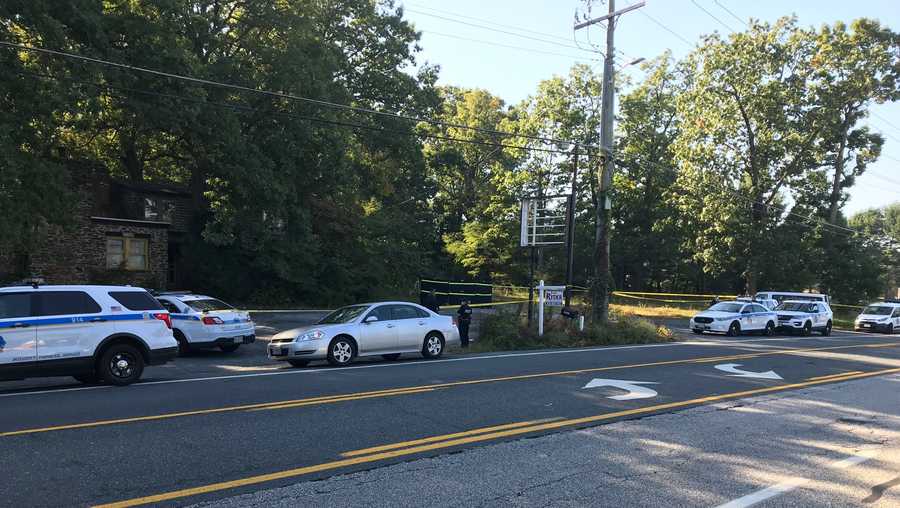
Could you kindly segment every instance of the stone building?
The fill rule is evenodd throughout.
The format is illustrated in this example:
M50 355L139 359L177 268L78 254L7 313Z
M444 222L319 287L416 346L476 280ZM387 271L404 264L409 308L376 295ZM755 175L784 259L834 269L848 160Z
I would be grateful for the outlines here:
M153 289L163 289L176 286L179 280L180 249L188 230L192 214L190 194L179 186L129 182L112 179L102 169L79 169L72 174L77 190L78 201L70 224L65 227L53 226L39 246L26 253L8 253L0 258L0 283L37 277L47 284L126 284Z

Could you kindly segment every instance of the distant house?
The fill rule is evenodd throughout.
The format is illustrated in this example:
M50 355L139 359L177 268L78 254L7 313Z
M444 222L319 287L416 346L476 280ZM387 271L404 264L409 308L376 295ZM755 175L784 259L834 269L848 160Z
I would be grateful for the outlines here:
M140 182L127 182L110 178L103 169L79 169L73 176L79 199L72 218L72 224L64 228L54 226L40 247L26 253L10 253L0 257L0 282L40 277L46 284L126 284L154 289L174 288L179 282L180 251L193 215L189 191L179 186Z

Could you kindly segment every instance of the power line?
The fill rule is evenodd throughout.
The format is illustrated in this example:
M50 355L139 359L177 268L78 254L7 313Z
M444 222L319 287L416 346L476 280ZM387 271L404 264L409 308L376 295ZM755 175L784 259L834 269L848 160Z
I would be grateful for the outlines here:
M717 0L713 0L720 8L724 10L729 14L735 19L746 26L748 28L750 28L750 25L740 17L738 16L732 11L724 5Z
M211 86L215 86L259 94L284 99L296 100L330 108L395 118L441 126L485 133L494 135L523 138L550 144L575 145L574 141L565 140L505 132L430 119L421 118L398 113L342 104L285 93L259 89L177 74L84 56L72 53L0 41L0 46L79 60L127 70L134 71Z
M884 123L900 131L900 127L890 121L882 116L875 112L870 110L869 113L873 116L879 119Z
M585 56L576 56L530 48L526 48L519 46L505 44L496 42L470 38L452 34L428 30L421 30L421 32L431 35L435 35L488 45L506 48L534 53L544 54L554 56L558 56L578 60L585 59Z
M735 32L732 28L701 5L695 0L691 0L691 2L709 16L727 29L731 32Z
M641 9L637 11L662 28L683 42L690 47L693 48L694 44L687 39L676 32L663 23L652 16L650 14L646 13L644 9Z
M563 154L570 155L570 151L534 147L465 139L433 134L410 131L404 131L337 120L333 120L280 111L263 111L259 108L240 104L212 101L172 94L112 85L68 78L63 78L45 74L22 72L17 72L20 74L60 81L65 81L122 92L128 92L171 99L208 106L212 106L250 113L259 113L264 112L270 115L301 120L330 125L373 131L468 144L542 152Z

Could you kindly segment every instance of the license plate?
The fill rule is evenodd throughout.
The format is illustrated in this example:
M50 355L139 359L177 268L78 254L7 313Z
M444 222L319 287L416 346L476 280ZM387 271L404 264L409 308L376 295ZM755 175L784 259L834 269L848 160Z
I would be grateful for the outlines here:
M703 330L709 330L711 327L708 325L701 325L699 328Z
M239 336L233 338L233 342L237 344L242 344L243 342L243 337Z
M273 356L285 356L286 354L286 350L284 349L271 349L270 351L270 355Z
M872 325L866 324L861 324L860 327L863 328L868 328Z

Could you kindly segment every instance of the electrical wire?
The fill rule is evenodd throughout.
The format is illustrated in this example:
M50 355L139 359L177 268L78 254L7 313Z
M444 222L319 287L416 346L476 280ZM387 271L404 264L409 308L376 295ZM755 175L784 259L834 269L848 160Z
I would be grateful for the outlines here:
M336 103L287 93L265 90L182 75L95 58L85 56L72 53L0 41L0 46L78 60L133 71L210 86L214 86L269 96L284 99L295 100L330 108L395 118L452 128L467 130L502 136L523 138L550 144L574 145L578 142L572 141L499 131L438 120L422 118L404 114Z
M690 47L693 48L694 44L687 39L670 28L666 25L649 14L643 9L638 9L639 14L640 13L665 30ZM628 4L631 5L631 3Z
M590 59L585 56L577 56L530 48L526 48L519 46L511 45L490 41L470 38L457 35L429 30L421 30L424 34L435 35L488 45L506 48L534 53L544 54L554 56L558 56L577 60Z
M463 139L440 135L410 131L405 131L336 120L332 120L293 113L277 111L264 111L260 108L240 104L211 101L178 95L106 84L36 73L18 72L20 74L60 81L66 81L106 89L171 99L203 105L225 108L236 111L254 113L264 113L274 116L296 119L317 123L373 131L468 144L551 153L570 154L569 150L559 150L485 141Z
M720 8L724 10L729 14L735 19L744 25L748 28L750 28L749 24L723 4L718 1L720 0L713 0Z
M691 0L692 3L701 10L709 16L727 29L731 32L735 31L728 25L709 11L702 6L695 0Z

